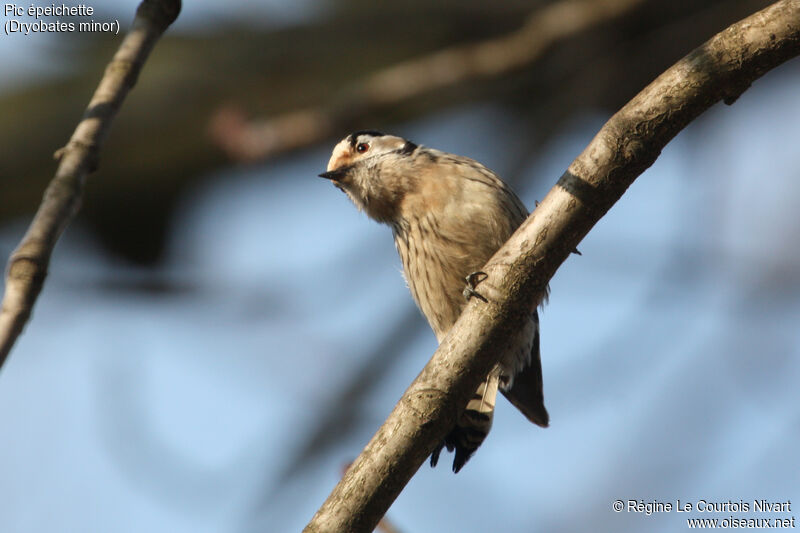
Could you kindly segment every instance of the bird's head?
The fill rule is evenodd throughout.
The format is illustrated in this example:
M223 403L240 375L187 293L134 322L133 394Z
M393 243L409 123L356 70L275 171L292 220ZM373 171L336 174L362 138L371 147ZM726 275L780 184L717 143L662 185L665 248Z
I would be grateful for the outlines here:
M360 210L379 222L392 223L396 218L403 198L413 185L414 175L409 170L412 163L411 157L418 145L399 137L385 134L372 130L354 132L341 140L335 147L325 172L319 176L331 180L334 185L346 193Z

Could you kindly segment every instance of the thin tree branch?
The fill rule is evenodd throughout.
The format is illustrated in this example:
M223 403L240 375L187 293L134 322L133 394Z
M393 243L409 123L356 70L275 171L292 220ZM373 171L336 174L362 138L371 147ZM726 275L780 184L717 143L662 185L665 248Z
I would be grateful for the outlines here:
M496 77L522 68L538 59L555 43L589 28L619 16L642 4L644 0L562 0L533 12L522 27L510 34L476 43L456 46L400 63L374 73L346 88L342 94L329 105L295 111L264 120L249 122L234 109L222 109L211 119L210 132L212 138L232 159L250 161L264 158L321 141L373 111L398 105L434 91L481 79Z
M137 10L132 27L109 64L88 106L67 145L54 153L59 165L53 178L45 191L42 201L29 228L18 247L12 253L8 262L5 288L0 315L0 366L5 359L30 316L34 304L43 285L52 251L60 235L79 209L86 177L97 168L99 151L109 131L113 120L127 94L134 85L146 59L160 36L177 17L181 7L181 0L143 0Z
M412 383L389 416L306 527L307 532L371 531L421 464L453 424L474 389L494 363L494 358L527 318L553 274L593 226L623 194L633 181L655 161L663 147L685 126L720 99L730 104L755 80L769 70L800 53L800 0L782 0L721 32L668 69L611 118L573 163L528 219L483 269L490 277L478 287L489 303L473 299L418 377Z

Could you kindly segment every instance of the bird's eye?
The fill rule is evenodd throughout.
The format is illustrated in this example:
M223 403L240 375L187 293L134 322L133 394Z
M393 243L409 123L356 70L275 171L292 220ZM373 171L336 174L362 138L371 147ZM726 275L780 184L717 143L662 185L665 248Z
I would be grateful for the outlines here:
M359 153L365 153L369 148L369 144L367 143L359 143L356 147L356 151Z

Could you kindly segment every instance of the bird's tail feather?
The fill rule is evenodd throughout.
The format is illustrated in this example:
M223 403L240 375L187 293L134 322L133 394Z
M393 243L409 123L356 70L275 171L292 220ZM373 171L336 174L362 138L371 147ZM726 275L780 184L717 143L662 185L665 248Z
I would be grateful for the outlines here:
M514 377L512 386L508 389L501 387L501 391L512 404L516 407L532 422L542 427L547 427L549 423L549 415L544 405L543 390L543 385L538 326L538 315L534 315L537 322L537 330L533 342L530 359L530 364L521 371Z
M446 447L448 451L455 451L455 456L453 464L453 471L457 473L481 444L488 434L491 428L500 376L500 370L496 367L479 386L467 405L456 425L434 451L431 456L431 466L436 466L442 449Z

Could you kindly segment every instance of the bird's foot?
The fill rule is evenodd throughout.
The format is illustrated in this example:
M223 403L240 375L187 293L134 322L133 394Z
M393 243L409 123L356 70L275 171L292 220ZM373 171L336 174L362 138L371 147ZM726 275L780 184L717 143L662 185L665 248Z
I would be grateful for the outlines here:
M471 273L465 277L467 284L462 293L465 299L468 301L474 296L484 302L488 302L488 300L482 295L476 291L478 285L488 278L488 274L481 271L477 271Z

